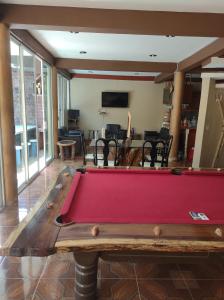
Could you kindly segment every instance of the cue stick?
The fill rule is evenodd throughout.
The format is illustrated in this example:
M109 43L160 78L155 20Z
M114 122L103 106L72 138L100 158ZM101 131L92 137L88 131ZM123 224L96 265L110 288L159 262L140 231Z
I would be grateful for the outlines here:
M216 101L218 104L221 117L222 121L221 129L221 133L216 149L214 157L212 163L212 167L214 168L216 162L219 156L220 152L223 147L224 143L224 115L223 108L221 103L223 98L222 95L216 99Z

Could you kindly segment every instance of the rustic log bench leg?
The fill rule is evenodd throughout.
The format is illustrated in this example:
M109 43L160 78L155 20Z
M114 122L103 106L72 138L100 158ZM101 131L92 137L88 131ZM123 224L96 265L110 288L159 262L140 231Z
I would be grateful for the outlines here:
M75 282L75 292L76 300L96 300L97 298L97 272L98 258L98 254L96 253L74 253L75 263L76 261L75 270L76 277Z

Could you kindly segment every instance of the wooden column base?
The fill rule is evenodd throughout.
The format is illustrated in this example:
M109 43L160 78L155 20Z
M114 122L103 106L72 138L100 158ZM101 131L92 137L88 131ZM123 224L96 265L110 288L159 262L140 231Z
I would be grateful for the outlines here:
M75 299L78 300L96 300L97 298L97 276L98 258L98 254L96 253L74 253L75 263L76 261L75 272L76 276L75 283Z

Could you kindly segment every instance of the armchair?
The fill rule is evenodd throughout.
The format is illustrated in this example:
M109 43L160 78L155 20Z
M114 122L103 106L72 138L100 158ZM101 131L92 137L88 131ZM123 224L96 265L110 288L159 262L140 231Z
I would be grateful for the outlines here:
M106 136L107 140L109 138L117 138L119 132L121 127L119 124L107 124L106 127Z
M113 138L118 139L122 139L122 140L127 138L127 130L121 129L121 126L118 124L107 124L106 127L106 138L108 139Z

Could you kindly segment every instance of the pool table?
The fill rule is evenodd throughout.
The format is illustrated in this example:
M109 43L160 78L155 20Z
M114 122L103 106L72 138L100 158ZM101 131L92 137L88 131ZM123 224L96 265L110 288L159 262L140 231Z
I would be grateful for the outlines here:
M70 176L70 171L62 171L61 179L57 181L48 198L47 202L42 202L37 211L32 214L18 232L10 237L4 248L8 255L36 255L43 256L58 252L73 251L76 263L76 279L75 283L76 299L91 300L96 299L97 275L98 258L117 260L127 258L131 255L138 257L140 253L155 259L170 258L181 258L185 256L200 257L206 256L217 257L223 256L224 250L224 170L161 169L123 168L94 168L75 170L74 175ZM194 220L189 212L203 213L207 219Z

